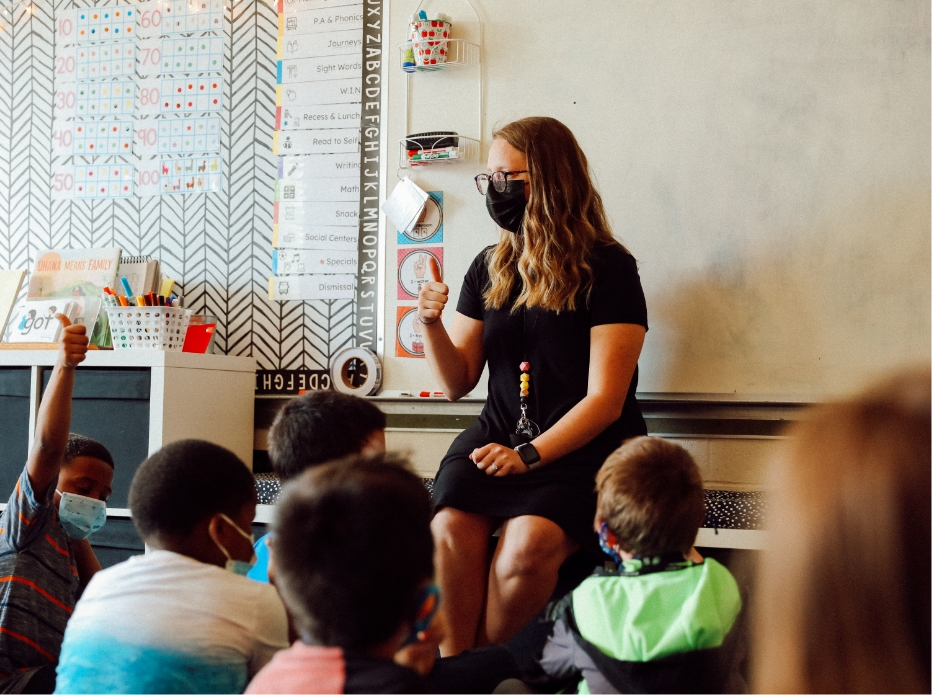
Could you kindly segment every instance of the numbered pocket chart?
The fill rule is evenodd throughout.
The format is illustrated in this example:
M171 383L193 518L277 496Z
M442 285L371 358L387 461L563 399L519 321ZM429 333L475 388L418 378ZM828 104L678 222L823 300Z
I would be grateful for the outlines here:
M161 80L161 113L214 112L220 112L222 104L222 80L220 76L210 77L167 79Z
M135 82L131 79L99 82L83 82L75 86L75 115L80 118L85 117L110 116L119 115L132 116L134 112L135 98ZM64 98L68 99L70 95L66 93Z
M160 181L162 194L183 194L216 191L220 191L222 182L222 157L193 157L177 159L161 160Z
M218 152L220 148L220 116L212 117L186 118L167 118L158 120L158 154Z
M121 41L104 44L96 44L88 46L77 46L76 51L76 71L78 80L86 80L135 75L136 71L135 45L134 41Z
M129 164L111 164L109 165L78 165L74 167L74 198L124 198L133 196L134 166Z
M223 0L162 0L159 5L162 13L162 34L176 34L209 31L218 31L222 29L223 17Z
M161 71L163 75L175 73L189 74L194 73L219 72L222 68L223 50L223 37L202 36L197 38L163 39L161 43Z
M76 39L78 43L114 40L125 38L134 38L135 33L136 13L133 8L122 6L105 6L97 8L87 8L78 10L76 18Z
M85 121L75 122L73 126L73 140L72 151L75 156L131 155L132 151L133 133L133 120L123 121Z

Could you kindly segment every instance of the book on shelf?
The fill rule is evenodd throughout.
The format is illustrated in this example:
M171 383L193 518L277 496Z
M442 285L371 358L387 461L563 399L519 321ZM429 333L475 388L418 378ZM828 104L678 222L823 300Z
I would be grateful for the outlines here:
M14 343L45 342L59 342L61 335L62 325L56 314L60 313L72 320L76 319L79 308L77 302L64 296L60 298L28 299L18 307L10 323L9 342Z
M20 269L18 270L0 270L0 337L4 334L12 311L16 303L17 298L20 292L26 272L25 270Z
M109 326L105 312L100 311L101 299L105 285L113 289L117 282L117 273L122 253L118 247L94 249L58 249L46 250L39 254L29 279L27 295L27 300L65 297L74 299L78 313L74 316L74 322L87 325L91 343L101 347L108 347L110 343ZM96 301L88 300L96 297Z
M120 261L115 286L111 286L118 295L125 295L125 291L119 278L126 278L133 292L137 295L144 295L150 292L158 293L160 283L159 260L147 255L139 256L123 256Z

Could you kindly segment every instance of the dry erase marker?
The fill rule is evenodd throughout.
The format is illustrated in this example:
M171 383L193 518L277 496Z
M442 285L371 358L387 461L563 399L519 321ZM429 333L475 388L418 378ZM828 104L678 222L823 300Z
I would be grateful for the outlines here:
M117 299L119 301L119 305L124 307L129 306L129 303L125 295L121 295L117 297Z
M144 297L140 295L136 297L136 302L137 306L142 307L146 306L146 305Z
M165 297L161 295L158 295L158 302L159 306L166 306Z
M134 294L130 285L126 277L125 276L120 278L120 281L123 287L127 297L131 297L135 295Z

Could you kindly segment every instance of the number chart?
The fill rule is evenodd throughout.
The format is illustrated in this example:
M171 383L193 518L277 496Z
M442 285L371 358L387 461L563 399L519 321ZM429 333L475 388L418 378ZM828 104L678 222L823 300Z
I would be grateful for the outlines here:
M66 1L67 7L55 10L53 157L52 193L54 199L106 199L201 193L222 190L221 121L223 86L225 0L141 0L118 5L119 0L94 0L102 3L93 7L79 6L78 0Z
M161 40L161 74L181 73L185 74L196 73L217 72L221 70L223 55L223 37L204 36L196 38L166 39Z
M129 164L111 164L107 165L79 165L74 167L74 198L123 198L132 196L133 190L134 166Z
M87 8L77 11L76 24L77 33L76 40L80 43L111 40L135 37L136 12L130 7L120 6L104 6L99 8Z
M213 117L162 119L158 120L158 154L216 152L220 149L220 119L217 115Z
M77 80L101 79L111 77L134 75L136 71L135 58L135 43L131 41L121 41L85 46L79 46L76 50Z
M123 121L82 121L74 123L73 148L73 154L81 156L128 155L132 154L133 130L133 120Z
M218 31L222 29L223 15L223 0L163 0L160 4L162 16L162 33L169 34L188 33L204 31Z
M195 193L221 190L222 166L222 159L218 157L194 157L188 158L161 160L161 194L176 194Z
M212 77L172 79L161 79L161 113L220 112L222 104L222 76Z
M77 85L75 91L76 98L75 111L77 117L114 116L133 116L135 104L135 81L131 80L126 80L83 82ZM68 99L67 92L63 98Z

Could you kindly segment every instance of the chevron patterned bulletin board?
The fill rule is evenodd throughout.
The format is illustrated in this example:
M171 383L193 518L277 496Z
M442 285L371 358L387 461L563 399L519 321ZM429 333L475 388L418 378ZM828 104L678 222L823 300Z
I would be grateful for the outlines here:
M259 369L275 373L317 372L327 369L330 356L354 342L354 299L278 303L268 299L268 281L272 271L272 216L278 160L271 152L276 111L277 5L269 0L225 0L223 9L222 108L219 113L222 191L202 194L82 200L53 200L54 170L64 165L93 163L53 154L53 115L55 98L56 22L69 9L113 4L88 0L32 0L10 6L0 19L0 268L30 268L40 250L51 248L121 247L126 255L150 254L160 259L165 275L180 280L188 308L219 317L216 342L219 352L257 357Z

